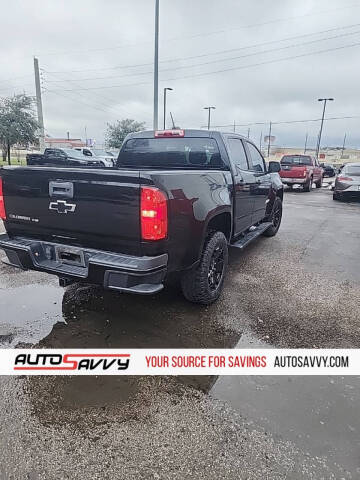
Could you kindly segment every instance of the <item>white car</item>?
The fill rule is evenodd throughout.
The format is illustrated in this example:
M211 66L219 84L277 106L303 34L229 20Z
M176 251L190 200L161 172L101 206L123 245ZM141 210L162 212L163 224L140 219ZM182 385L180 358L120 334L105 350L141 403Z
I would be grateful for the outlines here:
M105 167L109 167L110 168L115 166L116 160L115 156L110 152L101 149L86 147L76 147L75 150L81 151L83 155L87 157L94 157L94 159L98 160L103 163Z

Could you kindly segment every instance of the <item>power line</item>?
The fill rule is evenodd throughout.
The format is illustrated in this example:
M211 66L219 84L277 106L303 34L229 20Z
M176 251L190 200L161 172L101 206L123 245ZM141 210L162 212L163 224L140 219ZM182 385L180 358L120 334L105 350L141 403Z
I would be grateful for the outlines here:
M360 32L359 30L354 32L349 32L321 39L313 40L296 44L289 45L273 49L264 50L264 51L250 53L243 55L232 57L223 58L201 63L168 68L160 70L160 73L170 71L190 68L195 67L199 67L207 65L210 65L221 62L225 62L253 56L276 52L288 49L300 47L316 43L349 36L359 34ZM78 81L89 81L105 79L122 78L135 76L139 76L148 75L153 73L152 69L151 71L136 73L128 73L128 74L103 77L98 77L82 78L76 80Z
M5 80L0 80L0 83L9 82L13 81L14 80L21 79L23 78L32 76L32 74L26 74L28 75L24 75L16 77L15 77Z
M94 109L103 111L103 112L108 114L112 112L107 111L104 109L98 106L90 104L79 99L75 99L72 97L67 96L69 95L65 95L62 93L58 93L60 92L56 91L45 89L44 92L47 93L52 93L54 94L70 100L73 102L75 101L76 102L81 103L89 107L94 108Z
M276 23L314 16L328 14L333 12L351 8L359 8L360 4L353 4L348 6L332 9L319 11L306 14L282 18L275 19L259 23L255 23L241 26L226 28L219 30L188 35L184 35L179 37L174 37L163 40L169 42L177 41L186 39L190 39L226 33L233 31L257 27L268 25ZM38 55L44 57L44 56L63 55L70 55L80 53L120 49L139 46L152 43L153 42L148 41L131 44L119 45L117 46L82 50L44 53Z
M20 90L24 90L28 87L30 86L34 87L33 83L29 84L31 83L20 86L11 86L1 89L0 92L9 91L9 90L15 92L15 90L19 91Z
M269 120L264 122L256 122L240 124L233 123L224 125L216 125L212 128L224 128L243 127L266 125L269 125ZM314 119L293 120L287 121L271 121L272 125L290 124L316 122L321 121L321 118L316 118ZM359 119L360 115L355 115L351 116L331 117L324 118L324 121L334 120L353 119ZM205 125L200 128L208 128Z
M358 24L353 24L334 28L321 31L304 34L295 36L287 37L281 39L264 42L240 47L230 49L195 55L190 56L167 59L159 61L159 63L165 63L183 61L196 58L201 58L214 55L218 55L246 49L255 48L272 44L311 36L336 31L343 29L358 27L360 23L356 23ZM92 69L70 70L64 71L52 71L46 70L50 73L58 74L65 73L79 73L89 71L98 71L118 69L136 68L141 67L148 66L152 66L154 62L146 62L148 63L125 65L119 65L111 67L100 68ZM263 53L261 52L254 52L257 53ZM319 39L320 42L323 39Z
M230 68L208 72L196 74L163 80L167 82L190 78L205 76L222 73L254 67L273 63L305 57L325 53L335 51L360 45L360 41L355 43L346 45L307 53L285 57L278 59L260 62L258 63L246 65Z
M164 82L175 81L185 79L206 76L249 68L290 60L324 53L331 52L344 49L349 48L360 45L360 42L354 43L337 47L295 55L278 59L269 60L252 64L245 65L223 69L219 70L188 75L180 77L169 78L160 81ZM122 88L130 86L134 86L147 85L152 82L140 82L136 83L117 85L111 85L95 87L91 87L81 88L82 91L115 88ZM70 90L61 90L64 91L72 91L76 89Z
M106 104L97 102L93 102L94 104L99 105L102 107L109 108L109 107L114 108L110 106L112 105L110 104ZM111 102L111 100L104 96L97 93L95 94L93 92L93 95L96 95L99 98L104 99ZM60 81L65 81L78 87L79 86L75 81L69 80L62 80ZM85 95L82 94L78 92L76 92L76 94L86 98ZM48 83L48 82L45 78L45 82ZM50 74L50 75L54 76L54 74Z
M332 13L332 12L346 9L354 7L359 9L360 5L358 4L353 4L348 6L329 10L325 10L301 15L283 18L270 20L265 22L251 24L243 26L222 29L222 30L201 33L188 36L188 38L194 38L204 36L206 36L223 33L227 33L230 31L238 30L257 27L285 21L294 20L299 19L297 18L302 18L324 14ZM178 40L183 37L173 37L172 39L168 39L168 41Z

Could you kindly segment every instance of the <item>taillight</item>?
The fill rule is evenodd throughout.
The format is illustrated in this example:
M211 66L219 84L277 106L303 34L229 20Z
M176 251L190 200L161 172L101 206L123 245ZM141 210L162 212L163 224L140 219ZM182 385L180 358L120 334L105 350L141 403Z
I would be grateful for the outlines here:
M6 220L6 214L4 201L3 190L3 182L1 176L0 179L0 217L2 220Z
M352 181L354 180L350 177L343 176L339 176L338 179L340 181Z
M152 187L141 187L141 204L140 208L141 226L141 235L143 240L160 240L166 238L168 226L167 203L167 199L164 193L159 189Z

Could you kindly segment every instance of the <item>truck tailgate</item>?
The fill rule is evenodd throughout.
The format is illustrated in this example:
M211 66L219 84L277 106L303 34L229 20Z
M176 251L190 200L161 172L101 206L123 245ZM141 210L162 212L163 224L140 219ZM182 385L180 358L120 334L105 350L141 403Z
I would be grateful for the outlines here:
M140 224L139 220L140 186L139 171L129 170L117 170L70 168L25 167L5 167L0 172L3 182L3 187L7 217L6 226L9 235L24 235L28 237L41 238L74 245L80 244L90 248L96 248L101 244L101 248L136 255L140 250Z
M304 176L304 172L306 172L306 166L297 166L285 165L281 165L280 177L285 178L303 178Z

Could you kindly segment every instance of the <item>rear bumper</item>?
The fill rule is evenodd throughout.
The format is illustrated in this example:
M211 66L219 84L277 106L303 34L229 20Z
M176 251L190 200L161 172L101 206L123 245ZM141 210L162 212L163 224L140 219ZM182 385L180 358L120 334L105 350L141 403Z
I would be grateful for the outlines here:
M360 186L359 184L351 185L342 185L336 184L335 187L335 191L338 193L346 193L351 194L355 196L360 195Z
M10 238L6 233L0 236L0 247L4 249L10 264L16 267L41 271L56 275L61 278L68 281L80 281L102 285L106 288L141 294L153 294L163 289L163 282L167 271L168 255L164 254L154 257L138 257L91 249L85 249L69 246L69 249L76 250L81 256L82 264L66 263L59 261L57 253L58 249L65 249L66 245L19 237Z
M296 184L304 184L308 181L308 177L298 178L281 177L282 183L287 184L285 185Z

